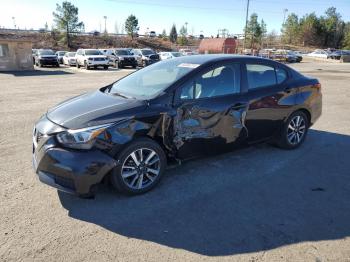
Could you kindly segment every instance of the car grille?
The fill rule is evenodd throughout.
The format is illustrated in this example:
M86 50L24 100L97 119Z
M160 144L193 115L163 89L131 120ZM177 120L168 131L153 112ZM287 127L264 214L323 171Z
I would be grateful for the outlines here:
M105 58L94 58L94 61L105 61Z
M153 60L159 60L159 55L150 55L150 59Z
M128 58L124 58L124 60L129 61L134 61L135 59L136 58L126 57Z

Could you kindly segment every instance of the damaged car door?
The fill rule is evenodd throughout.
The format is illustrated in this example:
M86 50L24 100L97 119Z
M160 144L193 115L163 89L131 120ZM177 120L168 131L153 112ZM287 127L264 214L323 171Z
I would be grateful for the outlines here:
M195 77L188 81L177 90L176 100L176 108L177 112L174 121L174 142L178 152L178 157L183 158L190 158L205 153L210 153L232 144L240 137L244 137L246 133L244 123L247 107L247 103L241 92L241 63L225 62L208 68L197 74Z

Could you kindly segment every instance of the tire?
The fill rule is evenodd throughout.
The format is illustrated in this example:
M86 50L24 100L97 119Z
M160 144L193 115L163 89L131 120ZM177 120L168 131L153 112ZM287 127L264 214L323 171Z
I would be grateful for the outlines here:
M86 61L84 61L84 66L86 70L89 70L90 69Z
M159 144L152 140L147 138L139 138L124 148L116 157L118 164L112 171L110 177L111 183L115 189L124 194L133 195L141 194L147 192L156 186L160 180L166 168L166 157L164 151L159 145ZM140 152L143 156L141 162ZM137 162L133 161L135 156ZM150 168L153 172L148 172ZM139 165L136 165L138 161Z
M304 112L300 111L296 111L289 117L283 126L278 139L277 141L277 145L281 148L286 149L295 149L299 147L304 141L307 135L309 126L309 120L307 116Z
M39 67L43 67L42 63L39 61L38 64Z
M104 68L104 70L108 70L108 66L105 65Z
M56 63L56 67L60 67L60 66L59 62L57 65Z
M76 66L79 70L80 67L80 65L77 60L76 65Z
M133 69L137 69L135 68L138 66L134 65L132 67Z
M142 66L145 67L147 66L147 64L145 60L142 61Z

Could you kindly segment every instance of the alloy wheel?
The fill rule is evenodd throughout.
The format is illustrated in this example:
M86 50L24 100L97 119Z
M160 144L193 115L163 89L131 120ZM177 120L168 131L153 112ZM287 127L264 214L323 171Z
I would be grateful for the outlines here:
M306 130L306 122L304 118L300 115L297 115L293 117L289 123L287 130L287 138L288 142L292 145L296 145L299 144L302 140L305 134Z
M147 187L153 183L156 179L160 173L161 164L159 155L153 150L148 148L141 148L134 151L126 157L121 169L121 175L124 182L129 188L138 190Z

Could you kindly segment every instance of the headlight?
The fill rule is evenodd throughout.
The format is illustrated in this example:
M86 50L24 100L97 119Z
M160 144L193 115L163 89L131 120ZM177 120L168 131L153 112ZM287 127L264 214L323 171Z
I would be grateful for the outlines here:
M150 58L146 56L143 58L146 60L150 60Z
M107 124L103 125L96 126L80 129L72 130L68 130L57 134L56 136L59 143L66 147L72 148L75 149L91 149L95 142L97 136L99 135L112 125L113 124Z
M125 60L124 59L124 57L118 57L119 61Z

